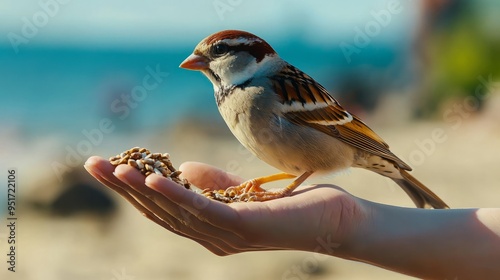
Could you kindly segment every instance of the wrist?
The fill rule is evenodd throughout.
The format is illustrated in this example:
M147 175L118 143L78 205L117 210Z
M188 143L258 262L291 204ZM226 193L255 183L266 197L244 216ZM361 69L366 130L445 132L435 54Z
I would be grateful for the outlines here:
M493 275L494 269L489 261L499 255L499 250L493 247L499 247L498 236L492 239L490 230L483 229L485 224L498 224L489 222L477 223L482 211L474 209L435 210L407 208L385 205L371 202L367 202L368 215L351 237L347 252L344 258L372 264L394 271L422 278L451 279L459 275L475 275L480 272L486 275ZM496 215L484 215L489 218Z
M350 221L346 221L346 224L349 224L345 233L342 244L342 250L339 251L338 257L341 257L345 259L355 260L359 260L368 244L370 235L371 237L374 233L374 226L376 223L374 220L378 212L378 204L360 198L356 198L357 211L352 215L353 219Z
M324 253L334 256L349 259L355 259L356 252L360 247L364 247L365 236L369 234L372 230L373 218L373 214L376 209L376 204L372 202L358 198L346 193L344 197L336 204L338 207L335 211L338 215L332 215L332 220L328 225L326 232L325 237L330 239L337 243L337 248Z

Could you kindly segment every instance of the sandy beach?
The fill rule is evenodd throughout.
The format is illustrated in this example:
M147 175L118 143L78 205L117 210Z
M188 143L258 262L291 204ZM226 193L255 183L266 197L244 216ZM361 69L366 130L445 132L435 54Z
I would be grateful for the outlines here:
M51 215L46 211L33 208L32 201L43 198L43 193L50 198L50 187L26 179L21 181L23 190L19 201L17 237L17 262L15 274L3 268L0 273L1 279L111 279L115 280L150 279L292 279L289 272L293 269L301 269L303 279L412 279L405 276L366 264L325 256L320 258L309 252L254 252L219 258L194 242L173 234L144 218L130 205L115 194L109 194L118 204L116 211L104 217L94 214L80 214L64 217ZM447 122L419 122L403 125L373 126L389 143L393 151L409 162L414 168L413 174L436 192L453 208L474 207L498 207L499 188L500 128L497 122L487 113L464 120L459 127L453 127ZM169 152L175 165L190 160L206 162L234 172L245 178L271 173L273 169L248 153L228 132L224 127L215 130L203 129L185 123L167 132L127 139L114 139L118 145L104 145L96 149L96 154L108 157L134 145L147 147L154 151ZM392 181L367 171L353 169L337 176L332 176L308 183L332 183L340 186L356 196L386 204L414 207L408 197ZM444 131L441 137L433 140L432 135L436 129ZM6 242L1 242L2 253L6 251Z

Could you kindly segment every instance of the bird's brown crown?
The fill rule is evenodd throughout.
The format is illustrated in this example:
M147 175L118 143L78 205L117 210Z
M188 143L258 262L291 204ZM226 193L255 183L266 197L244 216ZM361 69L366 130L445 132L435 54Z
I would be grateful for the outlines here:
M203 50L206 50L218 44L225 44L231 49L229 50L237 52L240 51L245 51L255 57L257 62L259 62L267 55L272 55L277 53L274 50L266 41L259 37L251 33L245 31L235 30L225 30L213 34L209 36L202 40L196 49L194 54L203 54Z

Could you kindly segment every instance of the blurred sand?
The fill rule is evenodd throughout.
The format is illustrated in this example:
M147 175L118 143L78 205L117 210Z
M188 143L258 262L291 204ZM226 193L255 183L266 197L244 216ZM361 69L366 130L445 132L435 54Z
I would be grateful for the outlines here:
M57 218L25 208L19 209L18 234L18 273L8 272L4 260L0 274L0 279L75 279L104 279L108 280L159 279L285 279L286 272L293 267L306 265L312 254L307 252L254 252L225 257L215 256L196 243L173 234L144 218L131 206L113 194L119 201L118 213L110 219L99 220L94 216L84 215L68 218ZM449 123L429 122L384 127L371 125L389 143L396 154L406 159L414 168L413 174L438 194L453 208L468 207L499 207L500 187L500 127L497 122L484 117L470 117L454 130ZM116 140L118 145L107 144L97 149L95 153L107 157L133 146L143 146L155 151L170 152L175 166L186 160L202 161L233 171L246 178L273 173L273 169L246 152L235 139L229 136L227 130L200 130L195 127L184 124L168 134L161 134L153 138L145 139L139 137ZM308 183L327 182L337 184L357 196L382 203L414 207L408 197L390 180L363 170L354 170L345 174ZM314 273L305 275L303 279L413 279L408 277L365 264L331 257L327 257L318 262ZM416 165L409 160L414 151L421 150L415 142L430 138L434 129L443 129L447 141L435 144L434 150ZM2 253L6 252L5 241L1 243ZM30 183L26 178L23 185Z

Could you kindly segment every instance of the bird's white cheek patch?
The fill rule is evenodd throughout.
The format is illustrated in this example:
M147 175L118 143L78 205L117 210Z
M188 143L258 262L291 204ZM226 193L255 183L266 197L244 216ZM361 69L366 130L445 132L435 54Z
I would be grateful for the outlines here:
M276 58L275 56L265 56L258 64L255 59L254 59L249 62L245 68L240 71L229 71L230 68L221 69L221 80L226 86L239 85L253 78L261 76L266 75Z
M225 71L221 78L222 82L224 83L224 86L228 86L227 87L235 85L239 85L243 83L253 77L253 73L256 71L254 69L250 69L248 68L252 66L250 64L249 67L245 68L245 70L240 72L235 72Z
M214 91L214 92L218 92L220 88L214 83L212 83Z

